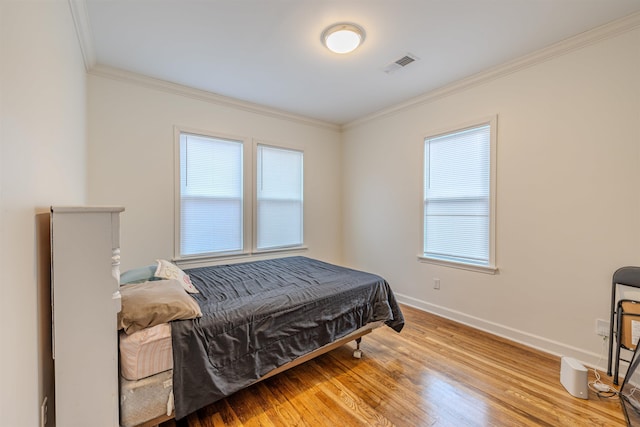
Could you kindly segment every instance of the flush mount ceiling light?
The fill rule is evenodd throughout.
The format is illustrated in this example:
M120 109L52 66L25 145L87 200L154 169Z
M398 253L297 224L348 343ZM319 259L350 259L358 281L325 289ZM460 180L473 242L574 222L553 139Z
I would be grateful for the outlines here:
M365 33L361 27L355 24L349 23L339 23L331 26L324 30L321 36L321 41L327 48L333 52L341 54L352 52L364 41Z

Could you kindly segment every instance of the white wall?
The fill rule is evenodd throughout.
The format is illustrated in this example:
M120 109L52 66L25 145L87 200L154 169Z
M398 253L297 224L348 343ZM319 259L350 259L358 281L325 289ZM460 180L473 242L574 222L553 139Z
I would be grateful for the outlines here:
M85 133L86 75L68 3L64 1L30 2L21 1L3 1L0 5L0 126L1 242L0 269L2 273L0 307L0 425L34 427L39 425L40 403L45 395L52 399L52 364L50 350L50 316L46 251L39 246L47 241L36 234L41 226L46 227L47 221L36 221L36 212L46 211L51 204L80 204L85 202Z
M174 126L255 138L277 144L281 143L304 149L305 187L305 242L310 249L300 254L335 262L341 262L341 157L340 134L338 129L258 112L180 94L180 88L176 91L148 87L157 84L134 75L123 80L92 73L89 77L89 198L91 203L122 205L126 209L121 218L122 269L126 269L151 263L157 258L172 259L174 252Z
M589 363L597 363L603 341L594 334L595 318L609 319L611 274L623 265L640 265L640 28L487 82L348 126L344 134L344 245L345 263L385 275L405 302L559 354L569 354ZM418 262L416 256L422 249L422 209L423 139L429 132L498 113L497 252L498 275L489 275ZM433 278L441 278L441 290L433 290Z

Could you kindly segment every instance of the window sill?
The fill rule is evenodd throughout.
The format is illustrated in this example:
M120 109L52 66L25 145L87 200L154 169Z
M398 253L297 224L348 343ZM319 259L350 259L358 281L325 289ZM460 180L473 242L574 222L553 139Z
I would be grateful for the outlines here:
M454 268L471 271L494 275L498 273L498 268L494 266L485 266L469 264L464 263L433 258L422 255L418 255L418 259L420 262L444 266L447 267Z
M237 252L233 253L227 253L218 255L208 254L191 256L181 257L175 257L171 260L179 266L186 265L199 264L210 261L230 260L246 258L250 257L251 253L247 252Z
M212 254L186 257L176 257L171 260L179 266L187 266L204 265L208 263L217 262L237 260L242 259L247 261L251 261L253 257L277 253L284 253L291 252L291 253L308 250L308 246L299 246L295 247L292 247L264 250L256 250L252 252L242 252L228 253L217 255Z
M308 246L293 246L291 247L285 247L259 250L257 249L252 252L252 255L256 255L273 253L284 252L291 252L304 251L308 250Z

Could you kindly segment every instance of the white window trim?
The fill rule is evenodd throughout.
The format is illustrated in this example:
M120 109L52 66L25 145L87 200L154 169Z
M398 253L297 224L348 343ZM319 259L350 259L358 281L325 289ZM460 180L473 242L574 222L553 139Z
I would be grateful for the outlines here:
M172 261L186 264L201 263L210 260L231 260L250 257L254 255L266 255L276 253L298 252L308 250L305 241L306 222L303 216L303 245L272 248L261 250L257 250L257 208L254 202L256 195L255 174L257 163L257 146L261 145L298 151L304 154L304 150L289 144L281 143L271 143L247 137L181 126L174 126L174 254ZM180 136L184 133L219 139L224 139L243 142L243 250L237 251L206 253L191 255L180 255L180 231L181 219L180 202L181 198L180 189ZM303 213L305 208L305 197L306 185L303 174Z
M252 157L252 143L251 138L241 136L179 126L174 126L174 255L173 260L199 260L207 258L215 259L250 255L251 239L251 231L250 222L245 219L252 217L251 216L253 202L252 195L252 186L244 182L245 178L253 179L253 172L250 168ZM208 253L203 253L192 255L181 255L180 240L180 229L181 221L180 202L181 198L180 189L180 135L183 133L219 139L238 141L243 143L243 249L239 251L235 251Z
M257 153L258 145L295 151L303 153L303 201L302 205L303 213L303 232L302 230L303 241L301 245L290 245L265 249L257 249L257 238L258 234L257 227L258 220L257 203L254 203L252 214L252 238L251 252L254 254L260 254L304 250L308 249L305 243L306 229L305 212L306 186L304 162L304 150L289 144L283 143L274 143L263 140L255 139L253 145L253 162L252 166L253 180L253 200L257 200L257 193L255 172L257 171Z
M449 126L443 129L437 131L427 132L422 140L423 142L423 173L426 167L424 163L425 153L424 154L425 147L424 140L488 124L490 127L490 172L489 231L489 263L487 266L430 257L421 252L417 257L418 261L431 264L477 272L489 274L498 274L498 269L496 259L496 203L497 195L496 191L497 185L497 132L498 114L471 121L455 126ZM421 187L422 195L421 195L423 210L421 218L422 222L420 227L422 231L421 235L424 235L424 183Z

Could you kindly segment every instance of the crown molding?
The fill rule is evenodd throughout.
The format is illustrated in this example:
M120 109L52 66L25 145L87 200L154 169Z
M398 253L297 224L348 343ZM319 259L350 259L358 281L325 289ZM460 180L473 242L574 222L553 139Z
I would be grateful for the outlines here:
M342 125L343 130L356 127L376 119L395 114L415 106L428 103L494 80L526 68L531 67L599 42L606 39L611 38L640 27L640 11L579 34L536 51L532 53L462 79L402 102Z
M90 26L88 13L86 4L86 0L68 0L81 51L83 58L85 68L88 72L96 63L96 58Z
M341 127L339 125L268 107L258 104L240 100L174 83L115 68L102 65L97 63L86 0L68 0L86 70L88 74L130 83L174 94L238 109L270 117L282 119L298 123L336 131L340 131Z
M198 100L233 108L265 116L289 121L335 131L340 131L341 127L339 125L295 114L254 103L220 95L215 93L178 84L140 74L100 64L98 64L88 70L88 74L128 83Z
M96 59L86 4L86 0L68 0L70 7L85 66L88 73L93 75L131 83L146 87L267 116L336 131L342 131L359 126L373 120L394 114L418 105L429 103L547 61L632 30L640 26L640 11L556 43L524 56L454 82L405 101L383 109L342 125L327 122L254 103L237 99L123 70L98 64Z

